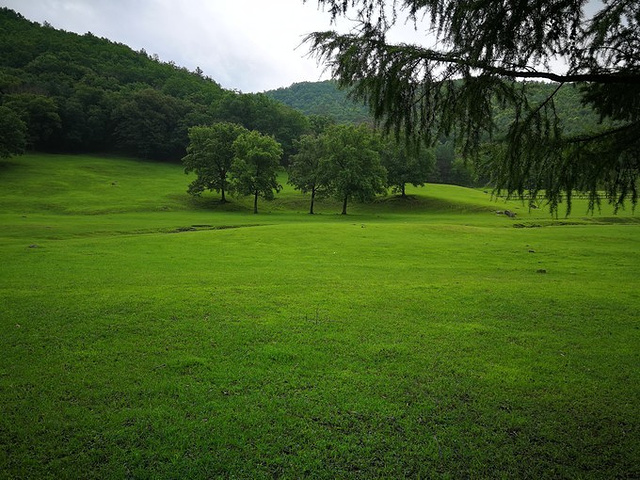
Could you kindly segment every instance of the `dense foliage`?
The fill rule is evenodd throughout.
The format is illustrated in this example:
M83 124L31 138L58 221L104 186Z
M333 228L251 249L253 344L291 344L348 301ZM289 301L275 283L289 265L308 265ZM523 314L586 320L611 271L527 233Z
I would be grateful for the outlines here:
M17 114L11 109L0 105L0 158L8 158L14 154L18 154L23 152L26 141L26 125Z
M345 89L340 89L334 80L316 82L305 82L295 83L288 87L265 92L265 94L308 115L318 115L332 117L337 123L372 123L372 118L369 114L367 107L361 102L355 102L349 98L349 91Z
M406 142L387 141L383 147L381 159L383 165L387 171L387 186L391 188L394 193L399 193L402 197L406 197L406 185L410 184L417 187L422 186L427 182L434 168L436 159L434 149L427 149L415 146Z
M629 197L635 205L637 198L637 182L640 166L640 3L632 0L605 1L590 6L596 13L587 15L586 0L572 1L563 0L524 2L456 2L451 0L403 1L367 0L319 0L334 18L341 16L357 17L358 26L345 35L330 31L311 34L307 39L312 51L329 66L341 86L352 88L356 97L367 102L375 118L389 130L402 131L433 145L444 135L453 134L466 155L486 165L497 188L519 194L544 195L553 206L576 190L588 192L593 204L599 201L600 190L605 190L608 200L620 206ZM596 130L586 129L576 132L565 130L553 97L570 84L577 85L583 102L606 121ZM422 45L388 43L387 33L406 13L417 29L434 35ZM542 79L557 83L554 91L539 102L530 101L528 84L514 80ZM494 106L496 102L513 113L506 132L497 129ZM567 72L553 71L552 60L566 63ZM496 141L484 157L483 145L492 138Z
M342 214L346 215L349 200L356 199L362 201L372 200L375 196L386 192L386 171L381 162L381 155L382 147L379 136L365 125L356 126L350 125L336 125L328 128L321 138L324 143L323 151L326 156L322 158L322 169L327 181L329 192L337 199L343 201Z
M370 112L363 102L363 91L335 81L305 82L262 94L244 94L225 90L200 70L190 72L173 64L160 62L157 57L89 34L78 35L31 22L5 7L0 12L0 155L6 157L27 151L118 153L159 160L176 160L184 156L191 127L228 122L272 136L283 148L282 164L288 166L302 143L296 143L304 134L319 135L333 124L372 124L376 115L375 104ZM628 129L624 126L633 102L627 105L608 89L592 90L586 97L581 86L566 85L557 90L553 83L512 82L508 87L525 92L521 106L495 96L487 96L493 139L515 138L514 124L526 124L522 108L541 106L540 111L555 112L553 128L574 139L570 152L583 162L599 154L599 150L581 148L587 132L611 146ZM481 170L482 165L464 161L462 147L474 138L483 142L490 138L487 132L471 135L469 130L436 128L453 119L439 119L433 132L435 164L426 177L426 181L475 186L491 184L505 187L495 170ZM494 158L508 156L516 148L526 152L540 152L544 149L497 141L477 156L479 160L489 159L489 166L495 165ZM452 92L463 96L478 86L475 78L468 86L457 80L451 82ZM552 165L545 169L517 169L530 177L533 172L544 173L549 181L558 180ZM599 98L609 98L609 108L592 108ZM547 145L534 135L527 140L534 146ZM635 178L632 162L630 169L622 174L623 179ZM630 149L628 142L619 142L614 148ZM605 128L614 128L612 136L602 132ZM600 116L605 118L605 124L599 124ZM472 120L466 127L475 128ZM513 169L514 164L501 164Z
M19 153L24 150L63 152L112 152L159 160L177 160L183 156L188 142L188 128L228 120L275 136L285 147L287 155L291 154L292 142L309 127L304 115L264 95L243 94L224 90L212 79L204 76L200 69L191 72L172 63L165 63L143 51L136 52L126 46L89 34L79 35L30 22L14 11L2 7L0 11L0 107L11 110L15 115L4 115L0 151L5 155ZM17 133L9 137L4 134L10 121L16 127L9 130Z
M253 130L240 133L233 143L234 155L230 170L230 184L233 192L239 195L254 195L254 213L258 214L258 197L271 201L274 197L274 192L278 192L282 188L277 179L277 175L283 151L282 147L273 137L262 134L257 131Z
M227 202L225 193L229 190L227 176L231 168L235 153L233 146L239 135L248 131L240 125L228 122L221 122L210 126L195 126L189 129L189 138L190 142L187 148L187 154L182 160L185 167L185 173L196 172L196 179L189 185L188 193L195 196L199 196L204 190L215 191L221 194L221 203Z
M298 153L292 157L288 171L289 175L288 182L301 192L310 194L310 204L309 213L314 214L314 206L316 198L321 198L329 194L330 190L329 179L326 174L324 166L324 160L327 156L326 143L320 135L303 135L298 143Z
M346 214L349 199L356 198L362 201L372 200L377 194L385 193L387 172L381 163L381 157L401 152L395 145L385 144L378 133L365 125L330 125L318 135L304 135L298 144L298 153L293 157L289 170L289 183L302 192L310 194L310 214L314 214L314 205L316 198L323 198L331 195L343 202L342 214ZM398 162L403 160L398 156Z
M365 201L373 200L377 194L385 194L387 186L404 193L404 184L423 185L433 163L433 152L414 154L403 145L383 140L378 132L365 125L333 125L326 127L319 135L303 135L295 145L298 153L292 156L288 167L289 183L302 192L311 194L310 214L314 214L314 203L316 199L332 195L343 203L342 213L347 214L347 204L350 199ZM186 173L196 173L196 179L189 185L188 193L198 196L207 189L221 193L221 202L225 203L225 191L231 191L238 196L254 196L254 213L258 213L258 197L273 200L275 192L282 190L277 178L283 151L282 146L271 136L265 135L255 130L248 130L238 124L223 122L207 126L192 127L189 131L190 142L187 149L188 153L183 159ZM381 162L382 157L391 170L392 176L387 184L387 171Z

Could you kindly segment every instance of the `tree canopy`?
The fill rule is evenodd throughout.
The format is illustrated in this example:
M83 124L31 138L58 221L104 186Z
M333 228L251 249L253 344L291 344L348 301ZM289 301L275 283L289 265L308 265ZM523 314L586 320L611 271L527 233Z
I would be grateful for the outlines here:
M222 121L233 122L241 125L250 130L255 130L267 135L271 135L282 145L284 164L288 162L289 156L294 153L293 141L310 129L309 121L304 114L264 94L241 94L233 92L229 92L220 98L215 107L215 117Z
M388 139L383 147L382 154L382 164L387 171L387 186L391 187L394 193L400 193L402 197L406 197L406 184L411 184L415 186L422 186L427 182L430 175L434 169L436 158L434 149L421 148L421 145L416 146L403 141L397 142L392 139Z
M386 192L386 169L381 165L380 154L381 146L379 136L366 125L355 126L351 125L336 125L329 127L322 135L320 140L324 143L322 151L326 157L322 159L321 168L327 179L328 189L336 199L343 201L342 214L346 216L348 200L355 198L362 201L369 201L379 194Z
M196 179L189 185L188 193L197 196L206 190L215 191L221 193L221 202L225 204L228 187L228 181L227 176L235 156L234 143L240 134L248 131L240 125L228 122L221 122L210 126L195 126L189 129L189 144L187 148L187 154L182 160L185 167L185 173L196 172Z
M316 82L305 82L295 83L289 86L265 92L268 96L294 108L307 115L318 115L331 117L338 123L365 123L371 120L366 106L360 102L353 102L349 98L347 89L339 89L335 81L331 80Z
M274 192L280 191L281 187L277 180L277 174L283 152L282 146L271 136L265 135L257 131L247 131L240 134L233 143L234 157L230 172L230 183L233 191L239 195L254 195L254 213L258 214L258 198L261 196L267 200L274 199Z
M25 124L14 111L4 106L0 106L0 158L7 158L15 154L19 154L24 151L26 144L27 129Z
M366 101L376 121L397 134L404 133L433 145L443 136L454 135L464 154L486 169L498 190L505 190L510 194L544 196L554 209L566 197L569 210L572 191L588 192L594 207L603 189L610 202L620 206L629 198L635 206L640 165L640 4L635 0L606 0L601 3L590 3L585 0L545 0L506 2L489 1L459 2L452 0L317 0L334 17L357 17L358 27L345 35L333 31L313 33L306 38L312 53L327 64L340 85L352 88L353 97ZM555 97L565 88L578 88L582 102L601 117L598 128L569 131L555 107ZM426 32L424 45L388 42L388 31L405 16L418 30ZM528 95L529 80L542 80L557 84L551 94L533 103ZM497 129L493 106L498 105L513 112L506 129Z
M288 182L303 193L311 193L309 214L314 214L314 204L316 199L324 196L329 193L329 179L325 171L325 164L328 153L325 148L327 144L322 137L315 135L303 135L297 143L298 153L292 157L288 170L289 177Z

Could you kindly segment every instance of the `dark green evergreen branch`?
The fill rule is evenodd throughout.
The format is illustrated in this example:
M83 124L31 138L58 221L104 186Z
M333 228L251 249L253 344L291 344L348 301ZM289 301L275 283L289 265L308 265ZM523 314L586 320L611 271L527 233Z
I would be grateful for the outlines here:
M364 35L346 34L342 35L332 31L309 34L305 39L303 43L311 43L311 49L321 58L330 59L333 51L337 49L342 55L354 53L343 48L348 45L381 56L390 56L398 58L405 63L421 61L435 64L432 69L439 65L450 64L462 68L457 72L464 76L464 72L478 70L492 74L510 78L533 79L543 79L562 84L569 83L587 83L640 85L640 75L634 73L610 72L599 72L560 74L552 72L540 71L527 66L508 68L494 65L481 60L466 57L464 53L459 51L443 52L414 45L404 44L391 45L384 43L383 39L375 37L372 31Z
M579 83L594 82L604 84L640 84L640 75L630 75L618 73L596 73L574 74L557 74L552 72L530 71L518 71L486 65L478 65L477 67L485 70L489 72L513 78L540 79L544 79L549 80L563 84L566 83Z
M598 140L625 132L634 128L640 127L640 122L635 122L617 128L611 129L591 135L582 135L571 137L565 139L565 143L569 144L574 143L584 143Z

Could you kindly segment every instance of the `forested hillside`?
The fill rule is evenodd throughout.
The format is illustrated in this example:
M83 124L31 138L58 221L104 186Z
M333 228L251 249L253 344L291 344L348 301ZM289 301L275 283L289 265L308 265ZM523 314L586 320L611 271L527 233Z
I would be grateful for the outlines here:
M290 156L296 153L296 141L305 133L317 133L329 123L355 124L373 123L363 103L354 101L332 81L298 83L262 94L243 94L226 90L198 69L193 72L169 62L160 62L158 58L89 33L79 35L29 21L14 11L2 7L0 11L0 157L27 151L55 152L114 153L150 159L178 161L186 154L189 127L223 121L238 123L251 130L274 136L283 146L283 164L288 165ZM436 164L429 181L471 186L485 184L488 179L464 162L456 150L454 134L442 134L435 148ZM590 109L581 106L577 88L567 86L561 88L554 97L555 106L564 120L563 126L568 133L596 126L598 119ZM554 86L542 83L527 83L528 97L532 105L542 104L553 92ZM495 104L495 137L499 137L509 123L512 113Z
M0 98L2 143L11 147L9 153L26 149L40 151L121 153L145 158L178 160L185 155L188 127L220 120L233 121L275 136L283 145L286 155L291 154L293 142L308 126L306 116L262 94L241 94L225 90L199 70L191 72L172 63L164 63L142 51L137 52L124 45L88 34L79 35L29 21L14 11L4 8L0 12Z
M365 105L350 98L348 90L340 89L335 81L328 80L319 82L307 82L295 83L288 87L265 92L265 94L307 115L323 115L330 116L339 123L371 123L372 119ZM578 89L570 84L559 90L554 97L555 106L564 120L564 127L570 134L585 125L594 126L599 121L592 109L581 104ZM556 86L548 83L538 82L527 82L528 97L533 106L541 103L554 92ZM496 104L496 124L499 130L505 128L512 113Z
M269 96L308 115L319 115L332 117L338 123L371 123L371 118L365 105L349 99L347 91L339 89L335 81L328 80L319 82L307 82L295 83L288 87L264 92Z

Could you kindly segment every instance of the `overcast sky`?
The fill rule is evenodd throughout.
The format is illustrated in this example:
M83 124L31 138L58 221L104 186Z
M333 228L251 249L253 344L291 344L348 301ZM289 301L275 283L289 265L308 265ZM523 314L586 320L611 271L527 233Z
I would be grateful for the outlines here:
M28 19L40 23L47 22L56 28L83 34L90 31L97 36L128 45L136 51L143 49L150 55L157 54L162 62L172 61L192 71L198 67L225 88L249 92L259 92L289 86L294 82L323 80L330 77L313 58L309 58L307 45L300 45L305 35L315 31L322 31L336 28L330 21L330 15L318 8L317 0L243 0L0 0L0 6L8 7L18 12ZM424 33L415 32L412 25L400 22L387 38L393 41L425 43ZM342 19L337 29L344 32L354 25ZM591 0L591 7L602 2Z
M125 44L138 51L144 49L149 54L157 54L163 62L173 61L179 66L194 70L198 67L225 88L249 92L259 92L287 86L299 81L316 81L328 78L313 58L307 58L308 48L300 43L305 35L312 32L332 29L329 14L319 10L315 0L308 0L305 4L300 0L0 0L0 6L8 7L18 12L28 19L40 23L47 22L56 28L83 34L89 31L97 36Z

